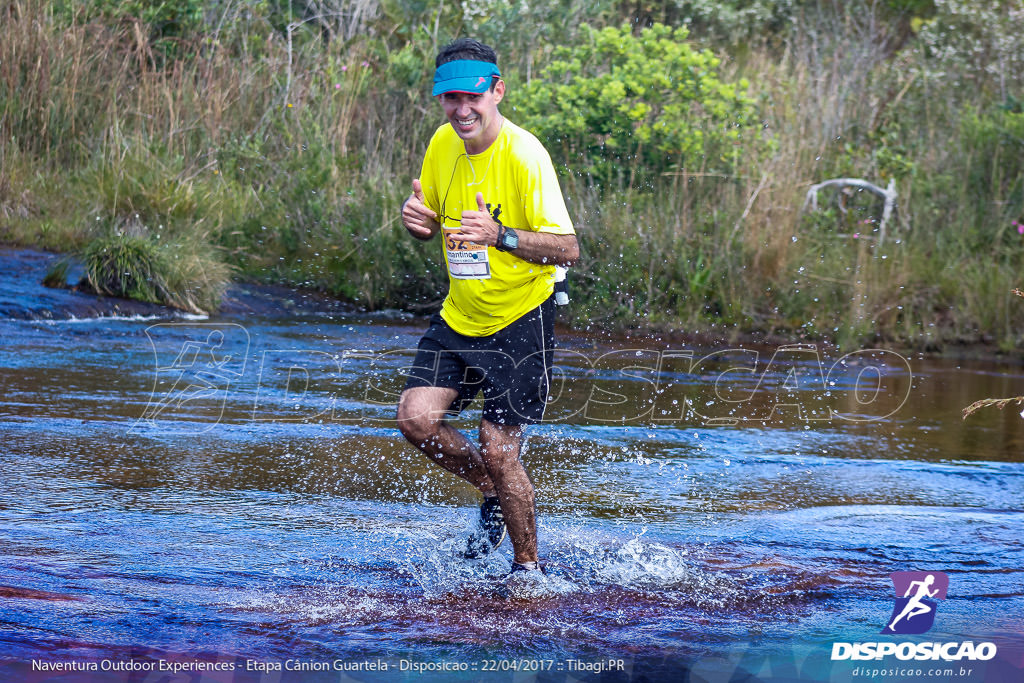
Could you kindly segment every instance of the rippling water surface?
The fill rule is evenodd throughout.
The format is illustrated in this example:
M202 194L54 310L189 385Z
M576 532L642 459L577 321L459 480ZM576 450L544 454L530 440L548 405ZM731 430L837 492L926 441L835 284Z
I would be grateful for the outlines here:
M0 320L0 355L3 485L0 496L0 675L24 672L25 662L112 661L362 662L379 659L391 665L388 680L449 680L454 675L398 672L398 661L456 663L474 667L460 679L473 680L519 659L550 667L546 673L520 672L518 680L638 680L641 675L724 681L750 674L777 680L851 680L854 663L828 661L833 642L877 640L893 608L892 571L942 571L951 579L928 639L992 641L1000 647L985 680L1024 679L1024 448L1024 422L1015 411L989 410L963 421L959 411L977 398L1024 394L1020 365L928 358L885 351L850 354L807 346L750 349L698 348L645 338L607 341L563 331L557 359L559 382L547 423L532 428L524 457L537 485L541 543L549 578L540 585L506 585L509 544L485 561L464 561L458 552L475 516L476 495L409 448L390 422L401 370L423 329L420 320L299 313L286 316L233 315L207 320L158 319ZM628 671L596 673L592 666L621 658ZM300 678L330 680L367 673L307 672ZM8 282L0 293L9 300L22 295ZM461 423L472 431L477 411Z

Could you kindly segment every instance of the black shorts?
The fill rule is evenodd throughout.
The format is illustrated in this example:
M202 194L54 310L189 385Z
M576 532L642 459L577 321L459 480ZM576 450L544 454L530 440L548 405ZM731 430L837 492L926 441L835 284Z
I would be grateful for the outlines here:
M493 335L482 337L465 336L455 332L437 313L432 317L429 328L419 343L417 354L412 367L406 369L408 376L405 388L440 387L456 389L460 392L449 408L450 414L459 414L482 390L484 395L483 418L496 424L521 425L537 423L542 419L549 391L554 341L553 319L554 311L553 298L549 299Z

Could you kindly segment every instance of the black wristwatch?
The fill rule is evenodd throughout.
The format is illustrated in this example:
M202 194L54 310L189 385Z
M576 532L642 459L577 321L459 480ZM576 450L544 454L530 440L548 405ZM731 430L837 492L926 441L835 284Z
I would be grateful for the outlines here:
M507 227L499 223L499 234L498 241L496 248L500 251L508 252L517 249L519 245L519 237L515 230Z

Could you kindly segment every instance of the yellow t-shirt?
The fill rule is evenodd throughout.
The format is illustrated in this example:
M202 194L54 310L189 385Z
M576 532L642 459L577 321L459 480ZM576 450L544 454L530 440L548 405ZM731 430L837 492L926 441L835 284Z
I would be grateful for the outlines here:
M443 230L443 246L449 274L449 292L441 308L441 316L456 332L468 336L490 336L544 302L553 292L555 266L534 264L497 249L460 241L457 236L462 211L479 211L475 194L482 193L488 209L502 224L515 230L567 234L574 232L549 155L535 136L505 119L498 137L485 152L467 156L464 144L449 123L436 130L424 157L420 178L427 205L438 214Z

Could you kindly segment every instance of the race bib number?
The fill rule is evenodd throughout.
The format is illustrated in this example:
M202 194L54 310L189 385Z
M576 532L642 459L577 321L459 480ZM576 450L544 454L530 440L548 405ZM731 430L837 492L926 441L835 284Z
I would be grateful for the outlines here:
M460 240L461 230L456 227L444 227L446 256L450 275L455 279L490 279L490 274L489 258L487 246Z

